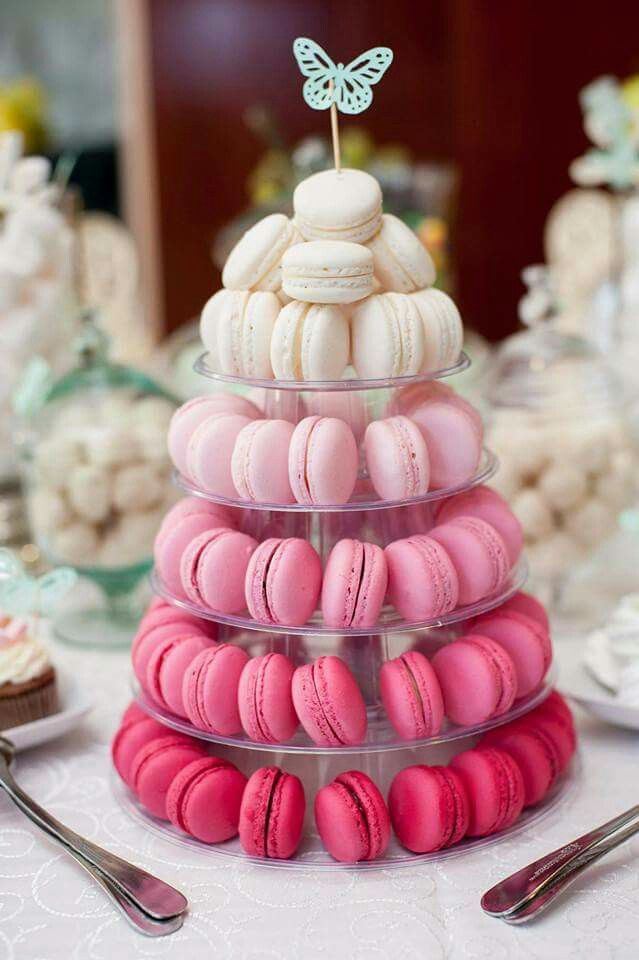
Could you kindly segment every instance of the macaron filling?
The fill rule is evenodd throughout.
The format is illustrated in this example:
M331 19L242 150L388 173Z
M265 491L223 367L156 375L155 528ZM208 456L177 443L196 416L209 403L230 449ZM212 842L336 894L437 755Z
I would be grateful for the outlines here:
M336 788L344 792L349 803L354 806L357 815L356 819L362 841L362 852L360 859L365 860L374 859L379 853L383 844L382 836L379 822L375 816L375 805L372 799L366 796L366 788L362 778L357 777L356 773L338 775L334 782ZM366 805L360 793L369 801ZM357 786L351 783L351 779L356 780Z
M425 569L431 569L431 564L434 568L435 576L431 577L434 596L433 608L435 617L451 610L456 606L456 601L453 577L451 575L452 565L446 562L439 548L434 546L432 541L425 536L408 540L423 560Z
M275 833L275 827L271 832L271 821L274 816L274 810L276 797L280 790L281 784L284 774L282 770L276 769L272 780L270 784L265 813L264 822L263 836L259 845L264 856L269 857L277 856Z
M423 692L406 656L402 655L398 658L403 668L405 680L408 682L412 696L408 697L414 716L417 736L426 736L432 727L432 718L433 714L431 702L425 703L424 694L427 696L426 690Z
M406 484L405 489L407 498L415 497L424 490L423 478L420 469L419 460L414 451L409 432L402 416L389 418L388 422L393 433L404 469Z
M326 682L322 675L322 666L321 661L311 664L311 679L313 686L315 697L314 697L317 708L320 712L321 718L328 729L328 739L332 739L333 744L346 745L349 741L345 739L341 730L338 718L334 710L331 710L331 717L328 716L327 707L329 700L325 690L321 691L318 685L318 681L326 688Z

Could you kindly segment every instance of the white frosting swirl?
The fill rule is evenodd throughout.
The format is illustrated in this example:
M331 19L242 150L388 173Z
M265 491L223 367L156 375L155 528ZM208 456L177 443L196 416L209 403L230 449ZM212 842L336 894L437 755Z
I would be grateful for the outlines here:
M587 668L597 681L611 690L628 706L639 706L639 594L631 594L622 598L605 627L593 633L588 637L584 659Z
M19 684L25 683L43 674L51 665L47 651L37 636L39 624L26 620L20 620L16 618L0 626L0 684L8 683Z

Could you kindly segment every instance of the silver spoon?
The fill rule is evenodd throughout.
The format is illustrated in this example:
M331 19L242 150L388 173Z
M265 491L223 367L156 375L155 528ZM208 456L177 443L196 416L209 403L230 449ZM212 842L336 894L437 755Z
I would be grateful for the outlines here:
M17 784L10 771L10 765L16 752L13 744L5 737L0 736L0 787L20 810L36 825L65 848L103 887L131 922L139 928L143 924L146 935L165 935L182 925L184 913L188 907L188 902L182 894L170 885L80 836L59 822L40 806ZM169 920L171 929L164 927ZM159 926L161 931L153 932Z
M531 919L544 909L580 875L589 866L639 831L639 804L613 819L518 871L496 885L484 894L480 904L486 913L512 923L520 923Z

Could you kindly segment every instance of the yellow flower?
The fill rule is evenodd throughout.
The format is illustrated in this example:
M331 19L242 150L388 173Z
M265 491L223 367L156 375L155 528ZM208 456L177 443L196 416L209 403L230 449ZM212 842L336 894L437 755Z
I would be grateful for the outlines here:
M43 148L46 142L46 136L44 116L45 112L45 97L43 89L35 79L27 77L0 84L0 131L17 130L23 133L26 153L37 151Z
M624 81L621 87L622 97L630 109L635 110L639 110L639 74L635 74Z

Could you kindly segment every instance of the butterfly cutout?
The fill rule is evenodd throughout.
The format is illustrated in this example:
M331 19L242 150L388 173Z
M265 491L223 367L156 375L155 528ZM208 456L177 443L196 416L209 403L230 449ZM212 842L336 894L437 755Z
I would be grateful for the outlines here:
M27 365L18 383L14 389L12 396L13 408L19 416L27 418L34 415L44 404L47 394L53 384L52 373L48 363L40 356L34 356Z
M60 567L37 578L29 576L20 562L12 552L6 549L0 549L0 611L11 616L38 615L49 616L64 596L77 580L77 573L69 567Z
M614 189L623 190L639 184L639 146L636 135L636 115L630 105L624 100L623 93L618 81L612 77L603 77L596 80L581 91L580 100L584 115L584 128L595 146L571 164L570 175L581 186L592 186L607 184Z
M303 99L313 109L326 110L334 103L341 113L354 115L362 112L370 106L373 98L372 85L378 83L392 62L393 52L389 47L375 47L362 54L345 66L341 63L335 64L320 46L311 39L299 37L293 43L293 51L302 75L308 78L303 85Z

